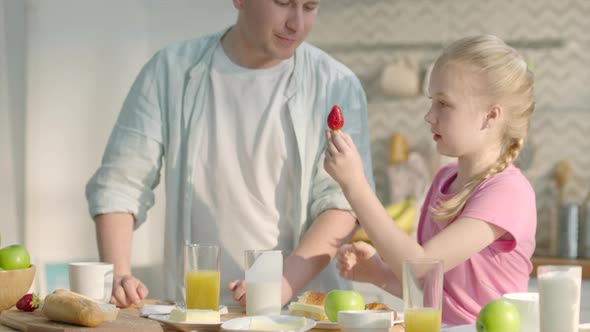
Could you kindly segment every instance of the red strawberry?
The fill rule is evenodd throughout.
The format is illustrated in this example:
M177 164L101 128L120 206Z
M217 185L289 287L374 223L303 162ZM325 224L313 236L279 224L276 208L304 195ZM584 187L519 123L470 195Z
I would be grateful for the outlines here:
M27 294L22 297L16 304L17 309L24 311L31 312L35 310L39 307L39 298L36 294L32 293L33 294Z
M343 127L344 123L344 118L342 114L342 112L339 106L338 105L334 105L331 111L328 116L327 121L329 127L333 130L339 130Z

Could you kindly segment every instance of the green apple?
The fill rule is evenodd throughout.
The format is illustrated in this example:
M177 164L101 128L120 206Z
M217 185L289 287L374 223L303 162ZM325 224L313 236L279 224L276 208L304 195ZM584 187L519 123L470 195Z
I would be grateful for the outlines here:
M364 300L362 296L359 292L350 290L333 290L328 293L324 305L324 309L326 314L330 321L337 322L338 318L338 312L344 310L364 310L365 306Z
M520 326L520 319L518 311L515 305L504 299L497 299L489 302L481 309L477 317L476 326L478 332L519 332Z
M22 269L30 267L30 256L28 250L24 246L20 245L13 245L0 249L0 268L7 270Z

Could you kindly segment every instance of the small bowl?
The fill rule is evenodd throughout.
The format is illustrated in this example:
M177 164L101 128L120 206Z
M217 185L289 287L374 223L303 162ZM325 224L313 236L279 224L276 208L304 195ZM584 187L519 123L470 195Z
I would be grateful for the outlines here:
M32 264L29 268L12 270L4 270L0 271L0 312L12 307L17 303L19 299L27 293L33 282L36 269Z
M393 312L384 310L351 310L347 311L338 311L338 324L340 325L342 332L388 332L393 325Z

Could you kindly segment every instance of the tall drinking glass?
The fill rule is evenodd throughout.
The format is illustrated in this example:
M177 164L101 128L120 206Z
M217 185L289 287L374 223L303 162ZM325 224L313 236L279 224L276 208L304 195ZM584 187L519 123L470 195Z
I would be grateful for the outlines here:
M190 244L185 244L185 251L184 267L185 277L185 288L186 290L185 301L187 309L200 309L219 310L220 284L220 251L218 246L214 245Z
M405 260L403 264L403 290L404 310L405 332L439 332L441 327L442 291L444 271L442 261L435 259L422 258Z
M257 315L280 315L282 304L281 296L282 294L282 270L283 264L281 251L277 250L247 250L245 253L245 270L246 292L246 312L248 316Z
M539 295L539 306L540 332L577 332L578 328L580 311L581 284L582 266L563 266L543 265L538 267L537 272Z

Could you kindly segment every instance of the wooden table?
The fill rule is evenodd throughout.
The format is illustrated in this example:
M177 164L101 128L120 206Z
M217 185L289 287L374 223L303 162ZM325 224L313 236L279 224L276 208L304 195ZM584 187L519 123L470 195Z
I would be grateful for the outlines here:
M138 320L137 323L146 324L146 321L139 321L145 319L140 317L139 308L130 308L128 309L122 309L119 318L123 316L127 321L131 317ZM95 328L86 328L82 327L74 329L78 331L114 331L107 325L102 324ZM22 313L23 321L26 321L31 318L30 314L34 314L37 319L43 319L48 325L49 321L39 312L33 313ZM231 312L223 316L224 319L230 319L244 316L244 312ZM401 325L396 325L389 331L394 332L403 332L404 330ZM177 330L162 325L162 331L169 332L176 332ZM17 331L5 326L0 325L0 332L9 331ZM334 332L339 330L312 329L311 331L318 332ZM63 328L58 330L57 323L51 323L57 326L51 326L58 331L64 331ZM14 312L14 314L17 318L20 317L21 312ZM18 325L18 328L27 328L25 323L24 325ZM126 330L128 328L121 329L120 327L115 330L118 331ZM76 327L71 324L66 327ZM151 330L156 330L152 325ZM156 323L156 321L152 321L150 322Z

